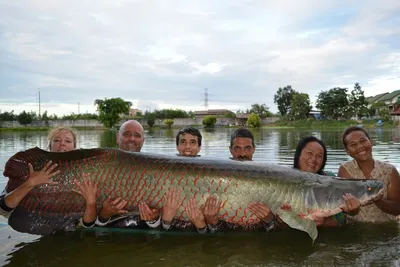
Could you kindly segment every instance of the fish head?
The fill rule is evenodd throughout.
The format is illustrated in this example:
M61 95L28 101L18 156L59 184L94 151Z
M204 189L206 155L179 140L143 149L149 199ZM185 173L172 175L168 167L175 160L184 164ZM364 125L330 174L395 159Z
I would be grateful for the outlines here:
M364 184L364 192L359 199L361 206L365 206L370 204L379 200L384 196L385 190L385 186L383 182L378 180L366 180Z

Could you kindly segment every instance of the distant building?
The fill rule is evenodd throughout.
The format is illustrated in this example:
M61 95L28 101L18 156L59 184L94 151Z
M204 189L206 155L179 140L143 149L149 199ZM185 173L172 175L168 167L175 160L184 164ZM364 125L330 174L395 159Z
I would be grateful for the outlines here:
M139 109L130 109L129 112L129 116L132 117L143 114L143 111Z
M317 110L311 110L308 115L308 118L312 118L317 120L326 119L326 118L321 116L321 112Z
M400 90L396 90L389 94L387 94L377 100L378 102L382 102L385 103L389 110L389 113L393 112L395 108L395 105L397 101L400 96Z
M388 92L380 94L374 96L366 97L365 99L367 102L368 103L367 106L369 108L375 103L381 99L383 97L389 94Z
M233 113L232 112L232 111L225 109L207 109L209 110L205 110L195 111L193 112L196 119L202 119L206 116L217 116L215 117L222 116Z
M236 115L236 125L238 125L242 126L246 125L246 123L250 114L244 113L239 113L237 114Z

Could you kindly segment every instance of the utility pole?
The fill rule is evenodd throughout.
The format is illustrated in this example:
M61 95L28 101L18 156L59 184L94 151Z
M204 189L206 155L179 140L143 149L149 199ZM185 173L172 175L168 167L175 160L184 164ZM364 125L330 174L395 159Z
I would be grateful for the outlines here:
M40 92L40 88L38 88L38 97L39 111L39 119L41 119L41 103Z
M207 110L208 108L208 94L209 96L208 92L208 88L203 89L205 90L204 95L204 106Z
M78 114L80 114L80 104L81 103L77 102L78 106Z

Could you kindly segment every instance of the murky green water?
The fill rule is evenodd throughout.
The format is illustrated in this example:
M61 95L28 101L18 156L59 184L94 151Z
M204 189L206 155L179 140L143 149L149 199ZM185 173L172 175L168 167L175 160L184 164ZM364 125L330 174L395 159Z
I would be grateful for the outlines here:
M306 234L295 231L280 232L267 234L261 233L236 233L201 236L196 233L175 233L152 231L108 231L103 229L61 234L43 237L19 233L8 227L6 219L0 217L0 266L133 266L400 266L400 238L398 225L360 225L338 229L322 229L318 238L313 245ZM313 134L325 141L328 149L328 160L326 170L337 172L340 163L349 159L341 147L341 131L326 131L270 130L254 130L257 147L254 160L291 166L295 147L299 138L307 134ZM6 160L18 151L36 146L46 148L46 133L0 133L0 169L2 173ZM374 158L390 162L400 168L400 129L390 130L374 129L369 131L375 143ZM232 129L217 129L210 132L202 131L204 139L201 156L229 157L229 136ZM176 154L175 139L176 130L160 130L146 134L146 139L143 151L168 154ZM80 148L105 147L115 146L115 134L111 132L95 131L81 131L78 142ZM4 188L6 179L0 175L0 189Z

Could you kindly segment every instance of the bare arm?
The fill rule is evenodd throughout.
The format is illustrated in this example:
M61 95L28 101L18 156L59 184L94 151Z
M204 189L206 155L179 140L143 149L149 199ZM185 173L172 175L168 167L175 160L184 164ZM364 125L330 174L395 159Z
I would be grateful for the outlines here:
M36 186L43 184L58 184L50 180L53 177L59 173L59 171L54 171L58 164L53 164L50 160L41 170L37 172L33 170L33 166L29 163L28 164L30 173L28 179L21 185L16 189L11 192L4 197L4 202L7 207L11 209L15 209L26 195Z
M387 199L383 199L383 198L376 202L375 203L376 206L384 212L395 216L400 215L400 179L399 174L396 168L394 166L393 168L387 190Z
M349 174L345 168L344 166L343 168L342 164L339 168L338 173L338 177L347 178L351 178Z
M82 220L85 227L91 227L95 224L97 217L96 201L98 192L97 189L97 183L92 182L89 177L88 179L85 179L81 182L77 181L73 181L77 187L77 189L73 189L73 191L81 195L85 200L85 211Z

